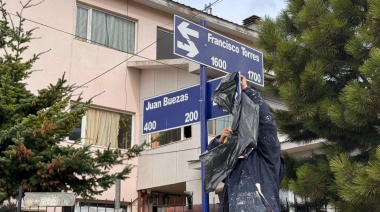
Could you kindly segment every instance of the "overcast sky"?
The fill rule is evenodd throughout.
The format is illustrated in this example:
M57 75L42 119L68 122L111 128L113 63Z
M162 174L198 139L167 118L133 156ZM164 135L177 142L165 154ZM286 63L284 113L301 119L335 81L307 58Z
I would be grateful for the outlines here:
M212 14L222 18L238 24L242 24L242 20L251 16L256 15L262 18L269 16L274 18L278 15L280 11L286 7L286 0L221 0L212 6ZM206 4L213 3L218 0L173 0L175 1L195 8L201 10L203 10Z

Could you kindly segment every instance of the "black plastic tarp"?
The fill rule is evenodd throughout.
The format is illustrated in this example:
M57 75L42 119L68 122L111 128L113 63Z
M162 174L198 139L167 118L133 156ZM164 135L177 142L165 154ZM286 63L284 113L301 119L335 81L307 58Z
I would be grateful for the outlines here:
M200 157L201 162L203 163L205 168L204 191L207 193L214 191L218 185L233 169L238 159L238 157L244 154L249 154L250 150L257 147L259 116L259 106L253 102L246 94L240 91L240 72L235 72L225 76L212 95L212 100L220 107L224 110L233 115L233 122L231 127L233 132L227 138L227 142L219 145L212 150L204 152Z

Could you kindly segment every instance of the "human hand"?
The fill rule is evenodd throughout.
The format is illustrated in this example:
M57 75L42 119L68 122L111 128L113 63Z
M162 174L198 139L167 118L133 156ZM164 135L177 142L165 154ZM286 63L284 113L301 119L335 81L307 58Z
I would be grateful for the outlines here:
M231 133L232 133L232 131L231 127L226 127L228 128L224 128L221 133L220 137L218 141L219 143L223 143L226 137Z
M242 75L241 76L241 89L243 90L248 87L247 84L246 77Z

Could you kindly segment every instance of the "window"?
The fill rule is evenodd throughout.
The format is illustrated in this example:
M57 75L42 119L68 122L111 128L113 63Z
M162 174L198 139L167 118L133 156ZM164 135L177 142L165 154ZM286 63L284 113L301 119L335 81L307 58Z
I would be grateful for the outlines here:
M84 130L82 130L82 126L85 126L86 125L85 122L86 121L85 116L83 116L81 121L71 132L69 135L69 140L76 141L80 139L85 137ZM71 110L76 110L79 108L74 108Z
M173 53L174 45L173 43L174 37L172 32L169 32L158 28L157 31L157 37L156 54L156 58L157 60L162 59L171 59L180 58L180 56L178 56Z
M131 115L124 114L120 114L119 126L118 137L118 147L124 149L130 148L131 147L131 143L132 135L131 137L132 127L132 120L133 120Z
M151 137L151 147L153 148L162 145L169 144L169 143L178 141L190 138L192 137L192 133L191 130L192 130L191 126L186 126L182 128L178 128L165 131L152 134Z
M177 141L181 140L181 128L177 128L177 129L168 130L163 132L161 132L162 136L162 138L160 142L160 145L162 145Z
M231 127L232 126L233 116L231 115L223 117L222 117L218 119L213 120L209 120L207 123L208 127L208 134L211 136L215 136L220 134L223 129L227 127Z
M74 141L78 140L82 138L84 138L85 134L84 136L84 131L82 130L82 126L85 126L85 123L84 123L86 119L85 120L85 116L80 123L73 129L69 135L69 140L73 140Z
M100 146L108 147L108 145L113 148L117 148L126 149L132 147L132 130L133 116L129 114L123 114L97 109L89 108L86 113L86 114L82 119L82 123L73 130L69 137L69 140L76 140L81 138L85 144L90 144Z
M81 212L79 211L86 212L91 211L108 212L112 212L116 211L114 201L107 201L107 200L102 202L94 200L90 201L83 200L76 203L75 206L63 206L62 208L62 212L75 212L73 211ZM120 209L122 209L117 211L126 211L124 212L132 211L132 204L124 201L120 201Z
M112 48L126 52L130 53L134 53L135 49L135 22L119 17L90 8L82 6L77 6L76 29L76 35L78 39L81 39Z

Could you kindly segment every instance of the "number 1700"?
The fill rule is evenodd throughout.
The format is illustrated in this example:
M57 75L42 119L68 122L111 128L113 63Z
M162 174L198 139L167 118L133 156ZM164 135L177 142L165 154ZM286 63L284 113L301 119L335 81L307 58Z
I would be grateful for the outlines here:
M261 76L258 74L254 72L249 70L248 73L248 79L256 82L261 83Z

